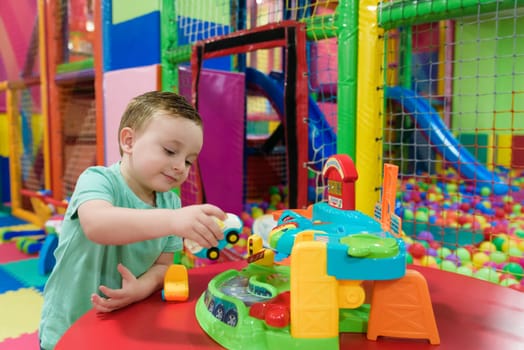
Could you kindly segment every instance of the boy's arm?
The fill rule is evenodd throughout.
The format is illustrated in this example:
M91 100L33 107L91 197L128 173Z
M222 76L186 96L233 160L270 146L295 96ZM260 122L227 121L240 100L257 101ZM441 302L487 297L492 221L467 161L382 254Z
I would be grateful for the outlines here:
M106 296L103 297L96 294L92 294L91 298L93 306L98 312L110 312L119 309L146 298L156 291L162 288L163 284L164 276L168 268L173 262L173 253L162 253L150 269L137 279L124 265L119 264L118 269L122 276L122 285L121 289L111 289L105 286L100 286L99 289Z
M83 231L88 238L98 244L111 245L120 245L172 235L188 238L207 248L218 245L218 241L224 237L216 219L225 220L227 215L219 208L210 204L194 205L176 209L136 209L116 207L104 200L90 200L81 204L78 209L78 215Z

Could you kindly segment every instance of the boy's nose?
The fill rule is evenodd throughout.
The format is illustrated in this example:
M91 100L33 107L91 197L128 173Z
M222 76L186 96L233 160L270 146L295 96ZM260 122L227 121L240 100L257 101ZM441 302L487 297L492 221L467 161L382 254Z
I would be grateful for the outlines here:
M182 171L185 167L185 160L180 157L176 157L173 161L172 168L178 171Z

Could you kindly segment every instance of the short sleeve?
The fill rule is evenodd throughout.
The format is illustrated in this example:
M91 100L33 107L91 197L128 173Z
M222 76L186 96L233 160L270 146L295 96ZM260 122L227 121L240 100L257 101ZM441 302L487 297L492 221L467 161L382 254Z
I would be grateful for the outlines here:
M89 200L104 200L114 204L114 196L112 182L110 178L111 174L103 167L90 167L83 172L79 177L77 181L74 194L68 206L66 215L73 219L77 218L77 210L81 204Z

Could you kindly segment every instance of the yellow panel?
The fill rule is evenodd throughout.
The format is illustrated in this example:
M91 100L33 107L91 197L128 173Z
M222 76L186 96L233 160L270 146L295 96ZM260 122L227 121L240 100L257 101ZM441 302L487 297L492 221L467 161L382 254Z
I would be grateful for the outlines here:
M44 125L44 121L42 115L40 114L34 114L32 115L31 124L32 136L33 144L37 146L33 151L38 152L38 148L42 145L42 141L44 132L43 129Z
M490 170L493 170L494 168L494 160L495 162L494 153L494 146L493 148L494 142L494 138L492 134L488 135L487 146L486 144L487 150L487 165Z
M316 241L306 241L295 244L292 252L291 261L291 333L294 338L325 338L338 336L338 312L337 282L335 278L327 275L327 255L325 243Z
M497 165L504 166L509 168L511 166L512 144L512 134L500 134L496 136L496 143L495 162Z
M1 113L0 116L0 156L4 157L8 157L9 155L8 139L7 120L7 116L5 113Z

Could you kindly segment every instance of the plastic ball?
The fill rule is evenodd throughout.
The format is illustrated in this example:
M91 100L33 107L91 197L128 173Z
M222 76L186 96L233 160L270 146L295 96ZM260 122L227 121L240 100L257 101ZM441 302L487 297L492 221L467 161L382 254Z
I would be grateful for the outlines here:
M495 263L500 264L506 261L507 261L508 257L507 256L504 252L498 251L492 251L489 257L491 259L489 260Z
M507 252L509 256L514 257L519 257L523 256L523 252L521 251L520 247L510 247Z
M415 214L415 220L419 222L428 222L429 220L429 216L427 212L421 211L417 211Z
M458 247L460 248L457 248L455 253L459 258L461 262L470 261L471 259L471 254L469 250L463 247Z
M489 257L486 253L482 252L476 252L478 253L474 253L472 259L473 265L477 268L481 268L485 263L489 261L490 258Z
M414 217L414 214L412 210L410 209L405 209L403 219L409 221L413 221Z
M447 260L443 260L440 264L441 269L445 271L452 272L456 272L457 268L457 266L453 261Z
M468 276L472 276L473 275L473 271L470 267L466 266L461 266L456 269L456 273Z
M417 239L419 240L430 241L428 242L434 241L434 239L433 234L429 231L422 231L417 235Z
M517 241L512 239L509 239L504 242L503 243L501 249L504 252L508 253L511 248L514 247L518 247L518 243Z
M479 251L487 253L496 251L497 249L497 247L491 242L485 241L481 243L479 247Z
M453 262L457 266L462 264L462 262L460 258L454 253L451 253L445 257L445 261L446 260Z
M262 209L258 207L253 207L252 210L252 215L253 219L256 219L262 216L264 213Z
M424 256L420 259L420 263L422 266L435 267L438 265L436 260L435 257L427 255L425 256Z
M482 187L480 191L481 196L486 197L490 196L491 192L491 189L488 187Z
M479 269L473 273L473 277L494 283L498 283L499 281L499 276L497 272L494 269L486 267L484 267Z
M518 285L519 283L518 281L512 278L508 278L501 280L499 283L500 285L505 287L509 287L513 285Z
M507 239L506 237L502 235L498 235L492 239L492 242L495 246L497 250L502 251L502 247L504 243Z
M516 279L520 281L522 278L524 274L524 269L520 264L511 262L504 266L502 270L507 273L509 273L514 276L515 276Z
M446 247L442 247L437 249L437 255L440 257L445 259L447 257L452 253L450 249Z
M426 247L420 243L419 242L415 242L408 247L408 251L412 256L413 258L418 259L419 259L426 255Z

